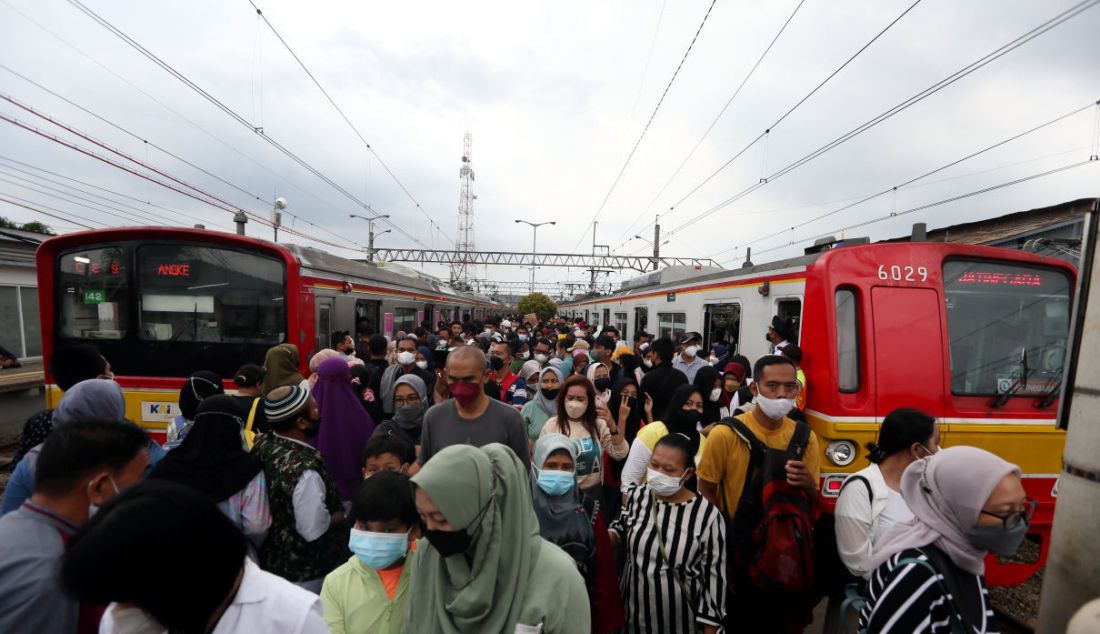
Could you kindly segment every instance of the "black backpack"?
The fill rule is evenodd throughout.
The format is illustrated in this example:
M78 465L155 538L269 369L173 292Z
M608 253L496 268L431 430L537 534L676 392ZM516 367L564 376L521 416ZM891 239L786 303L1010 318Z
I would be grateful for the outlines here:
M822 513L814 527L815 576L814 581L817 592L831 598L842 599L846 597L846 587L850 584L861 584L863 579L849 571L840 558L837 548L834 513ZM869 498L873 504L873 495L869 481L862 476L850 476L843 483L841 491L853 482L863 482Z

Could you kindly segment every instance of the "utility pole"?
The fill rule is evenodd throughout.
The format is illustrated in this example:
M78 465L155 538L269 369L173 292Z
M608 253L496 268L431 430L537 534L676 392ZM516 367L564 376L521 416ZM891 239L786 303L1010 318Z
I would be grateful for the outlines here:
M598 222L593 220L592 227L592 256L595 257L596 253L596 233ZM590 291L594 291L596 283L596 273L597 269L594 262L591 270Z
M377 220L391 217L387 214L377 215L370 217L354 214L349 214L349 217L362 219L368 222L368 239L366 251L366 257L368 262L373 262L375 254L374 241L376 236L373 229L373 223ZM392 230L386 230L376 235L379 236L390 232Z
M654 228L653 251L653 255L654 259L653 264L653 270L656 271L659 265L658 265L660 254L660 233L659 216L656 218Z
M556 221L549 221L538 223L533 223L529 221L520 219L515 219L515 223L522 223L531 226L533 230L532 252L531 261L530 293L535 293L535 263L537 252L537 230L540 226L547 225L556 225Z

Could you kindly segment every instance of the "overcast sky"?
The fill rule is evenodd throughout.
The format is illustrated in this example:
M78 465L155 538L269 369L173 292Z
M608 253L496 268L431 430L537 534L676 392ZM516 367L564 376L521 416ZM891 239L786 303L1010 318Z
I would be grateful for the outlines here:
M442 231L432 230L426 218L378 164L245 0L87 1L87 6L276 140L429 247L448 248L456 233L462 134L472 132L476 176L475 242L478 249L529 251L532 231L513 219L558 222L539 231L539 251L591 250L591 222L710 6L709 0L506 2L258 2L260 8ZM751 149L674 209L669 208L746 145L910 5L912 0L806 0L764 61L674 180L659 193L796 6L798 0L718 1L633 158L600 214L596 240L620 253L648 253L652 247L632 235L652 237L654 214L660 211L667 255L715 256L726 267L741 263L745 244L783 229L796 228L752 245L756 263L800 254L806 240L875 218L1084 160L1093 152L1096 107L910 186L809 225L806 221L860 197L880 191L1100 99L1100 7L1091 9L811 162L687 227L679 227L700 214L1076 4L1068 0L964 2L925 0ZM265 215L275 195L287 197L291 211L328 232L287 217L294 229L340 244L365 243L366 224L347 216L363 209L283 155L64 0L0 0L0 64L253 194L259 201L178 161L0 68L0 92L225 200ZM13 159L159 205L119 199L187 227L200 217L211 227L231 228L231 216L0 120L0 193L109 225L133 224L77 199L67 201L25 187L31 178L13 170ZM1066 172L849 231L875 239L906 234L914 221L939 227L1100 194L1100 161ZM94 146L2 100L0 113L87 148ZM63 232L75 226L0 202L0 214L19 221L41 220ZM499 267L478 273L496 279L527 280L527 269ZM582 271L543 269L539 279L585 279ZM415 246L396 232L381 237L376 246ZM248 233L270 239L271 232L253 221ZM349 258L357 252L319 245ZM446 278L443 266L427 269Z

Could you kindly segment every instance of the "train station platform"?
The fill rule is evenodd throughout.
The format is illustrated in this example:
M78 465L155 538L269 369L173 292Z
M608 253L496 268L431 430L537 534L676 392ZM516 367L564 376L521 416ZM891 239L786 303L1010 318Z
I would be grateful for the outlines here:
M43 360L23 362L22 366L17 368L0 369L0 393L33 389L44 385Z

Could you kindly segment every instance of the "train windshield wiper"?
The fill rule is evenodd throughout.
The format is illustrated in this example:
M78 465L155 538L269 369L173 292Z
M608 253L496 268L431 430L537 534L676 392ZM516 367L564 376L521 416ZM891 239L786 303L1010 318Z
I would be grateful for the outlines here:
M1027 379L1030 373L1028 368L1027 357L1028 349L1025 347L1022 351L1019 366L1014 383L1003 393L995 398L991 403L991 408L1001 408L1019 392L1027 383Z

